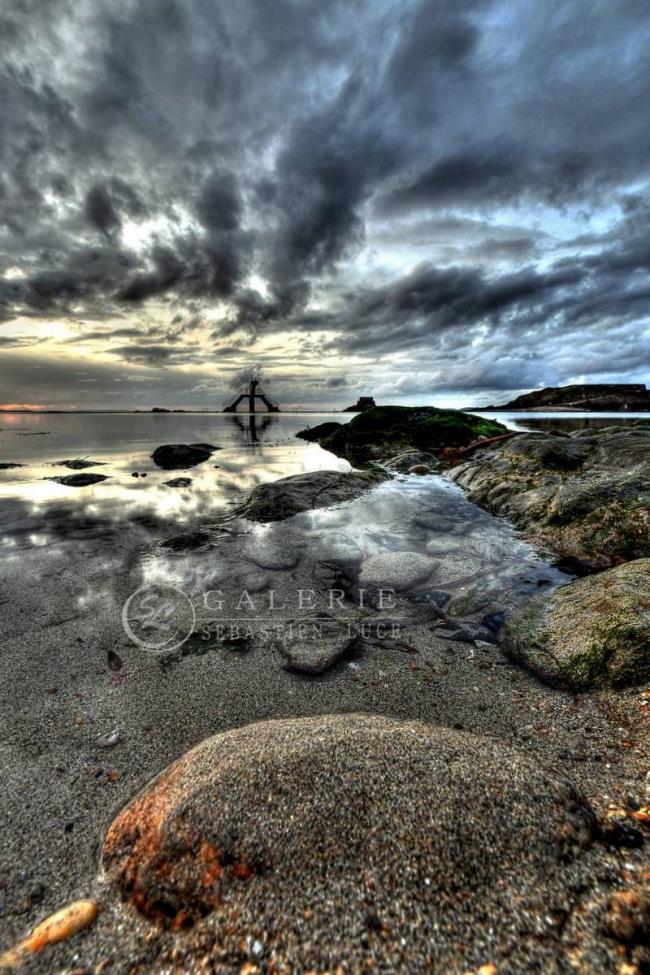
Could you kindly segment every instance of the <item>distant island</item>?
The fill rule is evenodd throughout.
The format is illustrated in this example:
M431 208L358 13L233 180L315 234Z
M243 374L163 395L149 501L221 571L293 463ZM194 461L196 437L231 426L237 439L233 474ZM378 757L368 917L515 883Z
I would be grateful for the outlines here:
M550 387L520 395L503 405L494 405L470 408L476 411L511 411L564 410L613 412L624 411L650 411L650 391L642 384L578 384L561 387Z

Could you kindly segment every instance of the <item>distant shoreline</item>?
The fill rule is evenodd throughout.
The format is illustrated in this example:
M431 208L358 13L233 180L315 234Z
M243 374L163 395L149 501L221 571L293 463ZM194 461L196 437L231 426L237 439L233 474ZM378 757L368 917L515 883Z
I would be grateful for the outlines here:
M95 415L108 414L155 416L177 415L181 414L192 415L233 415L276 416L280 414L336 414L346 412L345 410L318 409L306 410L283 410L270 414L265 411L257 411L251 414L246 411L241 411L235 414L221 410L207 410L203 409L191 410L168 410L163 411L111 409L101 410L10 410L0 409L0 415L84 415L91 414Z

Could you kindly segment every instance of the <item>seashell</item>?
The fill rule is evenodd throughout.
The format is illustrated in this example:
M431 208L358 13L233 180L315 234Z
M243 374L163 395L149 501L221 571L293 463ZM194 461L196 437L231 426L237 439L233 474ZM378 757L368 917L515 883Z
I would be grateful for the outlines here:
M14 948L4 953L0 958L0 969L7 969L16 967L24 961L26 954L40 952L45 946L67 939L94 922L98 914L97 904L91 900L81 900L68 905L48 917L36 926L32 932Z
M120 740L120 736L119 729L115 728L110 732L99 737L96 741L97 746L103 748L113 748Z

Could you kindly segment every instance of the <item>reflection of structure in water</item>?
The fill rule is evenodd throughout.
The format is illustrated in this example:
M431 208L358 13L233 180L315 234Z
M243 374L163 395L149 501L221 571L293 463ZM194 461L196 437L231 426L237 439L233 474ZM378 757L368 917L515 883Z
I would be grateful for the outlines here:
M252 443L258 443L262 434L267 430L269 426L276 422L276 418L267 414L263 415L259 422L254 412L249 415L235 413L232 419L248 441Z
M224 405L223 412L236 413L241 402L248 400L248 410L252 415L256 410L256 400L260 399L271 413L280 411L279 406L273 403L259 385L260 381L259 375L254 374L251 378L250 383L247 387L242 388L232 401L227 401L226 405Z

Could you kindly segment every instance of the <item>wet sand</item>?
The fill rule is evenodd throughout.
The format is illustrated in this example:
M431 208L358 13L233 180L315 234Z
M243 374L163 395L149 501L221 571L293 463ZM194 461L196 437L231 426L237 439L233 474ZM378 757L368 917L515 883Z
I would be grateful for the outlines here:
M152 944L165 936L119 902L99 870L104 833L117 811L170 762L210 735L259 720L354 712L420 720L481 735L517 747L553 776L572 780L602 815L609 804L632 796L642 802L650 760L645 712L639 690L574 695L546 687L505 659L495 644L445 639L436 607L413 598L415 592L447 592L456 602L458 619L476 621L562 579L500 522L464 501L460 491L435 479L406 477L333 511L310 513L269 528L235 521L212 523L212 541L205 549L178 554L161 551L156 540L178 529L171 524L80 524L71 533L61 524L56 544L35 545L26 527L2 562L2 651L0 658L3 787L0 880L2 947L11 945L45 915L78 897L96 897L100 907L99 921L87 931L29 960L25 972L94 971L150 971ZM259 600L270 587L290 599L297 588L328 589L331 577L313 572L338 560L354 573L373 552L427 552L436 568L429 580L405 588L388 615L403 621L397 639L367 638L322 676L292 673L276 644L253 639L242 647L190 641L178 653L162 654L134 645L125 635L120 614L127 597L141 585L171 580L197 599L206 584L233 597L253 575ZM600 881L602 897L626 875L633 881L648 862L643 850L612 851ZM120 741L112 748L100 748L96 739L118 728ZM349 615L364 616L356 606Z

